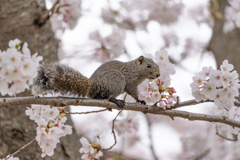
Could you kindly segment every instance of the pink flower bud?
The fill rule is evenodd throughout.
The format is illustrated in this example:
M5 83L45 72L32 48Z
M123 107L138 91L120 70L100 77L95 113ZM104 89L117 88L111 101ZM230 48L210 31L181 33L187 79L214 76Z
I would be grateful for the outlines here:
M157 79L156 84L159 86L161 83L160 79Z
M161 81L162 86L164 83L164 81Z
M165 103L162 101L159 102L160 106L160 107L164 108L165 107Z

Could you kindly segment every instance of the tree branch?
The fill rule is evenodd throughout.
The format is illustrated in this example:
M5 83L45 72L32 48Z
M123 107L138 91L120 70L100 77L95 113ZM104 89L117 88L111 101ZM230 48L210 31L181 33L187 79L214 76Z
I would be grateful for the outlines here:
M119 112L114 119L112 123L112 132L114 139L114 144L108 148L106 149L100 149L103 150L109 150L113 148L117 143L117 141L114 129L114 124L116 119L123 110L120 110Z
M16 154L23 150L34 142L36 139L35 138L27 144L22 147L12 154L7 158L5 159L7 160L11 157L15 156Z
M101 110L94 111L82 112L68 112L64 111L65 114L84 114L97 113L106 111L109 109L105 109Z
M37 104L48 105L57 106L59 107L71 105L80 106L96 106L110 108L119 110L118 106L115 104L106 100L89 99L85 98L80 98L58 97L14 97L12 98L0 98L0 107L6 107L18 105ZM172 110L163 110L162 108L158 107L153 107L150 105L144 105L137 103L126 103L125 107L122 109L125 110L139 111L146 114L148 113L168 116L171 118L176 117L180 117L192 121L196 120L212 122L217 122L227 124L233 127L237 127L240 128L240 122L238 121L233 120L223 116L218 116L203 114L187 112L188 111ZM194 100L189 100L191 101L180 102L172 108L178 108L183 106L194 105L201 103L203 103L203 101L199 102L195 102ZM239 106L240 102L235 102L235 106ZM205 102L213 102L209 100Z

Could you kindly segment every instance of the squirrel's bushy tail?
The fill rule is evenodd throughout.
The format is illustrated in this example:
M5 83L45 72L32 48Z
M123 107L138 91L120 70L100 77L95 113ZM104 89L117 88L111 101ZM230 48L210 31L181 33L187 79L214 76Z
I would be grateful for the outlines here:
M38 71L38 75L34 80L32 88L32 94L35 95L44 95L48 93L57 92L58 92L64 95L68 94L69 92L75 95L82 96L83 96L87 95L92 83L91 84L90 80L74 69L62 64L57 63L54 63L50 64L44 64L40 66Z

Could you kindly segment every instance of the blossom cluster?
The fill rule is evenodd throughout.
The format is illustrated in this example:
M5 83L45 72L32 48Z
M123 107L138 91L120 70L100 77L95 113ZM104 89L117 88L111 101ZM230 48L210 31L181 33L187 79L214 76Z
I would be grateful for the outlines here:
M228 2L230 6L226 6L225 9L225 22L223 28L223 32L226 33L232 31L236 26L236 28L240 28L240 1L238 0L228 0Z
M139 121L136 117L137 113L127 112L127 114L125 114L121 113L120 116L124 118L115 120L114 127L114 128L117 132L119 136L120 135L124 133L124 132L131 133L135 133L135 131L138 131L139 125Z
M102 62L108 61L118 57L122 54L124 49L124 45L125 33L120 30L115 28L116 29L113 29L111 34L105 37L102 37L98 30L93 32L89 34L89 38L92 40L96 41L99 46L95 49L93 56L95 60Z
M55 107L51 107L48 105L32 105L32 107L27 109L26 111L26 115L30 116L30 119L35 121L38 125L37 130L37 134L36 139L38 142L38 144L42 150L42 157L45 157L46 155L51 156L54 154L54 150L60 138L67 135L68 134L72 134L72 127L63 123L65 123L67 119L64 112L65 107L58 107L60 108Z
M198 5L194 7L189 10L189 15L198 25L202 24L206 24L210 27L212 28L214 24L213 19L211 18L209 6L201 4Z
M182 2L175 2L172 0L159 0L145 1L143 0L141 4L139 5L143 5L140 7L144 10L148 10L149 12L149 19L151 20L155 20L161 24L163 24L168 25L177 21L179 16L180 16L184 6Z
M179 41L179 39L175 32L173 31L165 33L163 33L162 36L164 43L163 47L162 48L162 49L167 48L171 47L169 46L174 46L178 45Z
M221 66L220 65L221 70L216 70L211 67L203 67L202 71L192 78L194 80L193 81L190 85L192 89L192 94L197 102L208 99L214 100L214 103L219 107L223 109L223 108L227 108L229 109L233 106L236 99L235 99L239 94L238 89L240 88L239 81L238 77L239 77L238 73L234 70L233 72L233 65L228 63L228 60L224 60Z
M80 139L81 145L82 143L82 148L80 148L79 152L84 154L82 156L81 158L87 160L93 160L94 158L99 159L99 156L100 158L103 154L101 150L101 145L98 143L92 143L88 141L85 137L83 137Z
M33 80L37 75L37 69L39 65L39 63L43 58L42 56L38 56L37 57L38 53L36 53L31 56L31 53L29 48L28 47L28 43L26 42L22 45L21 46L22 42L18 39L14 39L16 40L10 40L9 43L9 47L7 50L3 51L0 50L0 91L3 96L7 94L11 96L12 96L24 91L29 88L29 84L30 86L33 82Z
M224 109L218 106L214 106L212 110L212 114L215 115L220 115L225 117L228 118L238 121L240 121L240 108L235 106L233 106L229 109ZM240 138L240 133L239 135L240 129L240 128L234 127L224 124L219 123L217 126L216 125L219 134L229 139L233 139L234 136L236 136L239 141Z
M81 15L81 0L60 0L55 6L52 10L52 14L50 18L52 29L54 32L56 37L59 38L58 32L60 31L64 31L68 26L71 30L72 29L76 26L78 20ZM57 1L58 0L56 0L51 0L53 6Z
M140 0L136 0L130 1L122 0L119 4L120 7L117 9L108 8L104 8L102 11L102 16L103 20L107 23L113 24L117 24L120 28L126 29L135 30L138 28L140 29L147 30L146 27L149 21L153 20L158 22L161 24L165 25L169 25L177 21L182 12L184 6L183 3L174 1L172 0L154 0L150 1Z
M236 127L234 128L231 126L223 124L219 124L216 126L211 124L211 123L208 124L204 123L200 124L198 123L192 122L187 124L191 126L185 127L181 127L181 139L183 146L182 152L176 156L175 160L176 159L181 160L192 159L199 155L203 155L208 149L212 149L206 155L205 153L204 159L211 160L219 160L217 159L226 160L235 160L239 159L240 155L239 151L240 147L239 135L237 136L239 140L235 141L234 142L234 138L236 140L237 131L240 129ZM198 134L202 132L205 131L205 133L200 134ZM178 121L178 125L180 124ZM222 138L225 137L226 139ZM230 141L231 138L232 141Z
M213 100L216 106L213 107L211 111L213 115L219 115L238 121L240 120L240 113L239 107L234 107L234 102L236 101L235 97L239 96L239 90L240 86L238 77L239 77L238 73L234 69L233 65L228 63L228 60L224 60L221 66L220 65L220 70L216 70L211 67L203 67L202 71L197 74L197 75L193 77L193 81L190 85L192 89L192 94L197 102L208 99ZM237 142L232 143L228 141L225 141L220 137L214 134L217 131L217 134L228 139L232 139L233 142L235 138L239 139L240 137L239 133L240 129L236 127L234 127L224 124L219 124L213 128L209 131L214 132L214 133L210 133L211 137L208 137L207 144L206 148L212 148L211 153L208 158L211 159L234 159L238 153L238 149L240 149L235 147L240 145ZM196 139L196 137L193 138Z
M185 59L186 58L191 55L196 55L196 53L202 53L203 51L203 49L206 44L203 43L192 38L186 38L185 41L184 49L182 53L181 54L181 60Z
M158 65L159 65L160 71L160 75L157 79L149 81L147 78L143 83L138 86L139 94L138 99L143 100L147 103L154 103L159 102L160 106L161 107L165 109L167 108L165 107L171 108L169 107L174 106L174 101L177 102L177 96L172 94L176 93L175 89L173 87L169 87L170 85L170 75L176 74L175 73L174 64L170 63L168 58L167 51L164 50L160 51L156 51L155 56L155 60Z

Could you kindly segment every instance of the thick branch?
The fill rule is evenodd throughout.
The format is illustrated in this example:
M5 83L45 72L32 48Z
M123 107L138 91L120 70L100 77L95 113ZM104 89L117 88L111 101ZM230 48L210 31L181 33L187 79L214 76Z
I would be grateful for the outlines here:
M101 100L82 98L57 97L16 97L12 98L0 98L0 106L2 107L6 107L18 105L35 104L49 105L56 106L66 106L70 105L81 106L96 106L110 108L115 109L119 109L117 105L113 103L106 100ZM179 117L190 120L190 121L197 120L212 122L217 122L227 124L231 126L240 128L240 122L238 121L233 120L223 116L205 115L207 114L191 113L186 111L174 110L165 110L165 112L162 108L158 107L153 107L150 105L143 105L136 103L126 103L124 110L140 111L146 114L147 113L163 115L168 116L172 118L177 117ZM193 103L193 100L182 102L177 104L174 108L177 108L177 106L181 107L184 103L186 107L189 103L190 105L199 104L196 102ZM240 103L238 102L234 104L238 105ZM201 103L203 102L198 102Z

